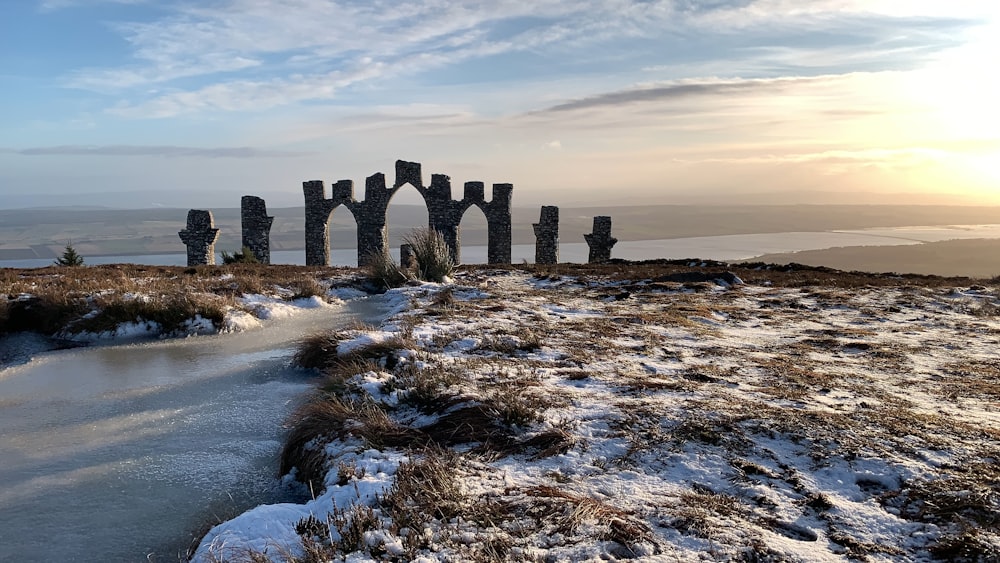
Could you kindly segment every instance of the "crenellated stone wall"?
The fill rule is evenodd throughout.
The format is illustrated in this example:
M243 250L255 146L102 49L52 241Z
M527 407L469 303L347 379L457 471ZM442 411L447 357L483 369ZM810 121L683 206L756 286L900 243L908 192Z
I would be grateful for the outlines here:
M611 258L611 253L612 249L618 240L611 236L611 226L612 224L610 216L596 216L593 220L593 233L583 235L589 247L589 263L603 263L608 262Z
M473 204L483 210L488 224L488 261L492 264L509 264L511 260L511 220L512 184L493 184L493 201L485 202L483 182L466 182L463 200L453 200L450 176L433 173L430 186L424 186L421 163L397 160L395 164L395 180L391 188L387 188L384 174L376 173L366 179L364 201L355 200L353 182L349 180L338 181L332 188L332 196L327 200L323 181L304 181L306 264L311 265L329 265L329 219L335 209L342 205L351 211L357 224L358 265L367 265L371 254L388 252L386 210L392 197L404 185L412 185L421 194L427 206L429 227L442 234L456 263L460 263L461 253L460 222L465 213Z
M270 232L274 217L267 216L266 203L261 197L246 195L241 198L242 246L250 250L259 263L270 264Z
M539 223L532 224L536 238L535 261L536 264L554 264L558 263L558 240L559 208L555 206L542 206Z
M212 213L207 210L198 210L192 209L188 211L186 228L178 233L179 237L187 247L187 266L210 265L215 265L215 254L214 247L219 235L219 229L214 228L214 219Z

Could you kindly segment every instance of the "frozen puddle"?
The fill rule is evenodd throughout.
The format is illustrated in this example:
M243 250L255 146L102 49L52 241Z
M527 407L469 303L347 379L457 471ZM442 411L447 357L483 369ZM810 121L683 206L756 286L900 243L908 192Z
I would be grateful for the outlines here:
M230 517L260 503L281 501L288 494L277 485L275 470L283 433L282 422L310 387L309 376L288 366L296 341L304 334L378 316L379 304L361 299L341 308L313 309L275 323L265 329L238 334L58 351L39 355L29 363L0 370L0 552L2 561L69 561L80 560L177 562L189 545L193 535L222 518Z

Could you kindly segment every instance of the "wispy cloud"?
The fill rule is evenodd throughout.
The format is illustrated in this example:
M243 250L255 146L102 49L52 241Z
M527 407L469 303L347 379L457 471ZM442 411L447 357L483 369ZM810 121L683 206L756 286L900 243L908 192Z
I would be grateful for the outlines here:
M686 80L666 84L641 86L624 90L604 93L599 95L569 101L552 106L535 113L539 115L543 114L582 110L611 106L618 107L625 104L662 101L703 96L745 95L749 92L781 92L789 86L827 80L831 77L787 77L772 79L740 79L730 80L716 79Z
M391 89L391 79L517 52L545 56L555 70L616 57L633 61L634 70L682 68L684 56L716 61L743 57L739 67L761 73L792 67L827 71L856 57L858 50L839 46L867 44L871 69L914 51L938 49L964 22L955 18L975 11L960 4L947 15L925 3L871 2L844 0L738 0L704 3L670 0L635 2L627 0L506 0L469 2L464 0L406 0L389 5L351 0L229 0L208 4L172 4L154 20L113 23L111 27L132 46L133 63L118 68L84 68L69 76L69 86L120 96L113 113L133 117L165 117L208 110L251 111L310 101L329 101L365 83ZM811 58L784 44L785 37L800 37L810 31L823 32ZM916 37L873 47L874 39L895 28L894 37ZM693 94L699 85L676 85L671 95ZM930 24L930 18L946 18L954 27L943 31ZM713 85L714 91L755 87L747 83ZM517 61L490 60L500 70L516 69ZM691 44L698 52L680 55L679 44ZM47 0L55 6L84 0ZM566 102L556 110L575 109L577 102ZM716 46L705 37L728 36ZM627 42L644 41L638 49ZM647 95L667 94L650 90Z
M50 12L68 8L85 7L100 4L143 4L149 0L41 0L38 4L39 11L44 12Z
M248 147L217 147L213 148L170 146L147 146L125 145L96 146L78 145L62 145L64 146L40 147L17 149L0 149L0 152L12 153L28 156L125 156L129 157L140 156L169 157L226 158L272 158L295 157L310 154L306 152L267 150Z

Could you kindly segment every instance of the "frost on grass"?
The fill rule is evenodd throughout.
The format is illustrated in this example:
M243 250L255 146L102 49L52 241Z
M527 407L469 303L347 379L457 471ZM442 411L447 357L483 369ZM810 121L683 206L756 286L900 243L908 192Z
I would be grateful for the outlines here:
M536 275L515 271L460 271L453 286L427 285L392 290L396 313L381 328L363 327L315 337L315 347L300 360L324 374L320 392L295 415L283 456L284 470L310 486L314 497L308 504L260 508L214 529L202 544L198 561L227 560L226 551L273 561L376 560L602 560L606 559L780 561L993 561L1000 558L1000 365L995 356L1000 328L996 288L938 286L846 278L824 283L784 283L740 272L741 284L606 270L573 275Z
M129 265L109 265L75 268L72 273L57 268L4 269L0 276L0 335L33 332L60 339L87 342L195 335L239 331L259 327L262 320L278 319L297 314L305 309L324 307L364 295L356 286L364 282L356 273L326 269L319 270L295 266L238 266L190 268Z

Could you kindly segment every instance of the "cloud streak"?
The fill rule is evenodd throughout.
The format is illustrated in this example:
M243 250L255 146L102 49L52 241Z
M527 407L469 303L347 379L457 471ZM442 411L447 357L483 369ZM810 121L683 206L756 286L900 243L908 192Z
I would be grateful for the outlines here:
M2 152L30 156L94 156L127 157L148 156L174 158L188 157L217 159L222 158L250 159L257 158L282 158L303 156L311 153L304 152L269 150L246 147L218 147L212 148L173 146L166 145L156 146L122 145L95 146L83 145L61 145L63 146L37 147L18 149L3 149Z
M593 109L611 106L616 107L629 104L667 101L688 98L710 96L743 96L749 93L772 93L781 92L793 86L824 81L833 77L788 77L772 79L747 79L725 80L716 79L699 81L689 80L659 85L644 86L606 93L554 105L533 114L540 115Z

